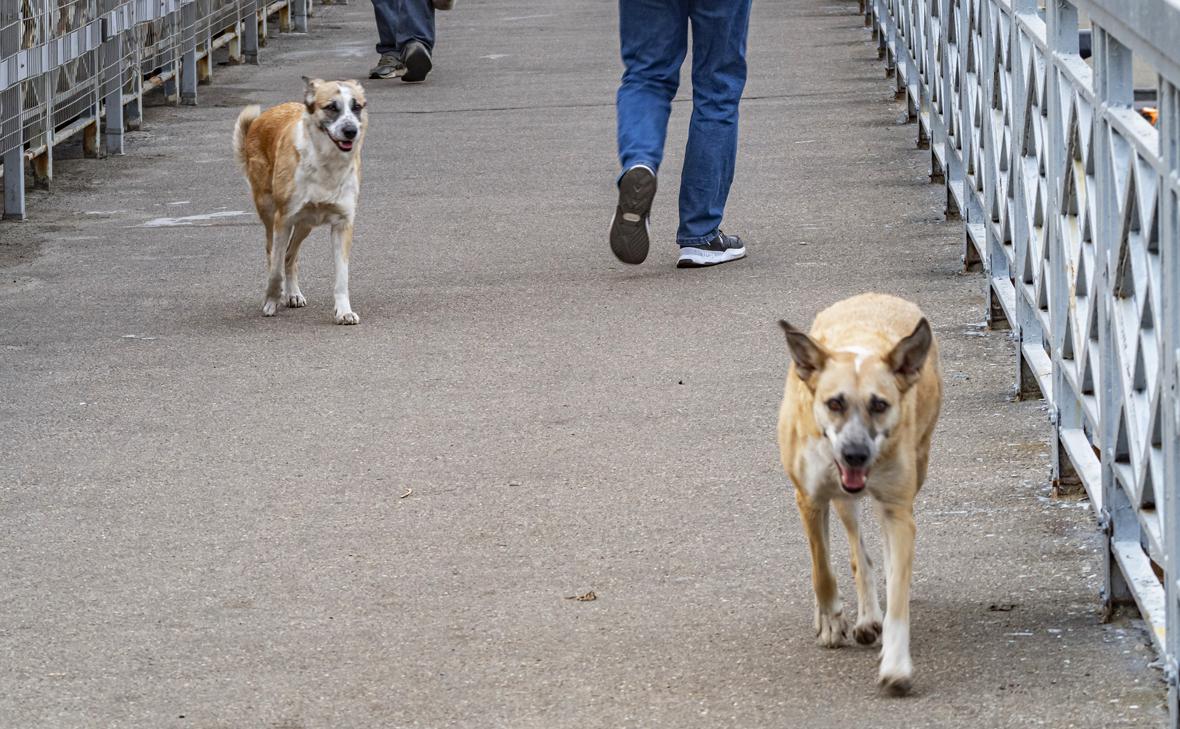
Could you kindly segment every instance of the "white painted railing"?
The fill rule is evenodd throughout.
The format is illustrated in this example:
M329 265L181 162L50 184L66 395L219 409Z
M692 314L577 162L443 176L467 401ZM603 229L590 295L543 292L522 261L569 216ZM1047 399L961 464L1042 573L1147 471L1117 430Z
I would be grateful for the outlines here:
M948 215L964 219L964 264L985 272L990 303L988 317L994 328L1013 328L1020 342L1016 376L1021 396L1043 396L1051 402L1056 433L1055 486L1062 491L1085 488L1106 537L1105 605L1135 604L1150 627L1166 671L1172 727L1180 727L1177 699L1177 659L1180 654L1180 401L1180 75L1180 0L861 0L863 10L918 129L918 144L931 150L932 178L946 184Z
M122 153L124 129L138 126L144 93L157 88L181 103L196 104L197 84L212 77L214 51L226 45L231 62L256 63L259 43L266 38L268 17L278 13L281 30L306 31L309 0L9 0L0 0L0 160L4 183L4 219L24 219L26 167L30 161L35 181L46 184L53 177L53 147L81 132L87 156Z

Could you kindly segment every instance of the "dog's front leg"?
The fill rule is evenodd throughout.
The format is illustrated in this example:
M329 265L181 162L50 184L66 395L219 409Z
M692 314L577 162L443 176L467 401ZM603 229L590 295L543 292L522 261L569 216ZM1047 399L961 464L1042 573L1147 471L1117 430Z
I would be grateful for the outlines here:
M813 502L801 492L797 491L797 503L809 543L812 561L812 578L816 602L815 609L815 628L819 645L828 648L836 648L842 645L846 634L846 623L842 614L842 603L837 583L830 566L829 554L828 502Z
M835 499L834 505L847 533L850 546L851 563L858 599L858 616L854 631L854 636L857 642L863 645L872 645L880 635L882 628L882 617L872 565L859 530L859 507L856 501L841 499Z
M280 298L283 292L285 259L287 249L292 233L292 226L284 217L275 221L274 231L273 250L270 251L268 284L262 311L264 316L274 316L277 310Z
M352 241L353 227L351 221L341 221L332 224L331 231L335 261L335 283L334 288L335 310L334 316L336 324L359 324L359 316L351 309L348 286L349 270L349 258Z
M879 676L879 684L889 693L899 696L909 692L912 682L912 664L910 650L909 598L916 531L912 513L912 505L884 504L881 508L883 538L887 545L887 597Z

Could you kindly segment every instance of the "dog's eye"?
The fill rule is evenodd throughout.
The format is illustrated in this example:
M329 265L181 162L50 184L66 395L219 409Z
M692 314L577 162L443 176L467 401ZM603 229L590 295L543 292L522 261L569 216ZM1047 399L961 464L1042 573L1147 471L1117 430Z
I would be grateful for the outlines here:
M328 111L332 112L336 112L339 110L337 102L333 101L324 106L323 108Z
M362 105L358 102L354 100L351 105L352 110L354 113L358 113L363 109Z
M827 400L826 405L831 412L836 414L843 413L845 409L845 403L843 397L837 397Z
M880 414L885 413L891 405L886 401L875 396L871 398L869 405L869 409L872 414Z

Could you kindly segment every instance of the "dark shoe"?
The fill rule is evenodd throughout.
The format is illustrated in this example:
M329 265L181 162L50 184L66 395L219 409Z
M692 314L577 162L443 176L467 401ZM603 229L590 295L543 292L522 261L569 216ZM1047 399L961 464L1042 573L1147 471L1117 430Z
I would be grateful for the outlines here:
M399 77L405 74L407 69L402 62L399 54L391 53L382 54L377 65L371 69L369 77L372 79L387 79Z
M402 82L414 83L423 81L432 68L432 62L430 53L423 44L416 41L411 41L405 45L402 51L402 62L407 70L401 77Z
M612 252L620 261L630 264L640 264L645 260L649 249L649 220L651 207L657 187L656 174L646 166L635 166L626 172L619 181L619 195L617 208L610 227L609 239Z
M739 237L726 235L719 230L717 236L707 243L682 246L680 256L677 264L677 268L686 268L712 266L746 257L746 250L744 244Z

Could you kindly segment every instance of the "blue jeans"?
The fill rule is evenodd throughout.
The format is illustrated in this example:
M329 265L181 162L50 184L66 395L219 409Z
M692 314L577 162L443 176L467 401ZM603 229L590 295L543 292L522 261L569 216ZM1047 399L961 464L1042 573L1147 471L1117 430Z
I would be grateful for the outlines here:
M400 53L409 41L420 41L429 51L433 51L435 36L434 8L432 0L373 0L379 39L376 49L379 54Z
M625 69L617 97L617 131L619 158L624 171L640 163L657 171L662 160L672 100L678 89L681 66L686 56L688 31L691 24L693 48L693 107L682 174L679 204L680 221L676 240L681 246L707 242L718 233L733 176L737 149L739 103L746 80L746 46L751 0L619 0L621 49Z

